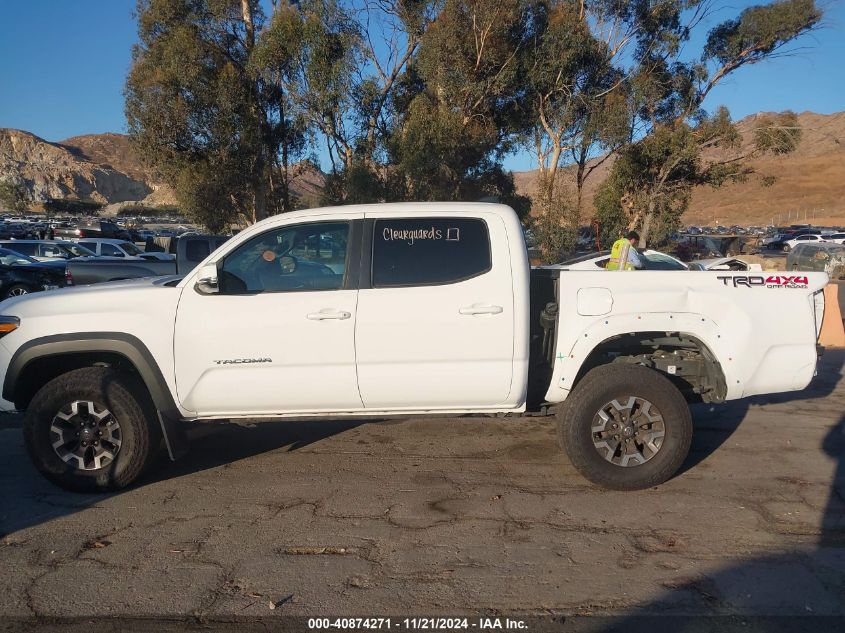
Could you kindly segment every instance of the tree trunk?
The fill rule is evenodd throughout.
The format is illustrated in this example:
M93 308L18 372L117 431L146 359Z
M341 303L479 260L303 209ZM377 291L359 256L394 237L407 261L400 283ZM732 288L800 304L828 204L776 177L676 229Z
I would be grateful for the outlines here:
M640 232L639 248L644 249L647 247L647 241L649 236L651 225L654 215L655 209L654 211L655 203L653 198L649 200L648 209L644 215Z
M251 0L241 0L241 12L246 31L246 46L250 51L253 47L255 42L254 19L251 3Z

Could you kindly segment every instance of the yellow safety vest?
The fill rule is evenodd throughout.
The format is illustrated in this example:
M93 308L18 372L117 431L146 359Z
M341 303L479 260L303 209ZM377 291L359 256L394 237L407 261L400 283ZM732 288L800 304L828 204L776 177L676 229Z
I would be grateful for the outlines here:
M635 270L634 266L628 262L628 253L631 247L630 241L623 237L614 242L612 246L610 259L606 267L606 270L620 270L620 261L624 266L623 270Z

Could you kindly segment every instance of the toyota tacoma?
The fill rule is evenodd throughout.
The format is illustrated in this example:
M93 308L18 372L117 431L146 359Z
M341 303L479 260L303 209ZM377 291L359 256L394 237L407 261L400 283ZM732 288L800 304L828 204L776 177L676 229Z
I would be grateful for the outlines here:
M623 272L530 269L521 223L509 206L479 203L404 203L312 209L271 217L234 236L184 276L126 281L47 292L0 302L0 377L3 409L23 411L25 444L37 469L56 484L76 491L126 487L142 473L164 441L172 459L183 451L183 421L248 418L500 414L555 411L561 442L576 468L590 481L611 489L640 489L664 482L676 472L688 454L693 428L688 402L716 403L758 394L803 390L815 374L825 273Z

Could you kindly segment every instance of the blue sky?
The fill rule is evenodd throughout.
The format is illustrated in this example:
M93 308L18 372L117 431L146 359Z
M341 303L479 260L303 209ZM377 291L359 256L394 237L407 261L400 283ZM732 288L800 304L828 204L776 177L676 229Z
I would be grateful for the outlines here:
M135 0L0 0L0 126L24 129L51 141L58 141L79 134L125 131L122 90L129 64L131 46L136 41ZM810 49L795 57L777 60L741 70L711 93L706 104L708 110L724 103L736 120L757 111L805 110L828 113L845 110L845 0L829 4L822 1L827 8L826 27L803 41ZM529 153L508 157L506 167L517 170L531 169L535 166ZM729 5L737 10L758 3L736 0ZM713 18L720 21L735 14L730 8Z

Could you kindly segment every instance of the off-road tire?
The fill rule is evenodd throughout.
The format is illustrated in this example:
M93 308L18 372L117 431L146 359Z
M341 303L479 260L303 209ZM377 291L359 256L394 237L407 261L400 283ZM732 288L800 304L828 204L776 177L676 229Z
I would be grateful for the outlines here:
M616 490L641 490L661 484L673 476L680 467L688 454L692 435L692 419L688 405L679 390L666 378L654 370L638 365L617 363L597 367L587 373L557 411L559 437L562 445L576 469L588 480L604 488ZM643 398L654 404L662 414L665 427L663 442L658 451L645 463L624 467L607 461L599 452L593 442L592 423L600 408L614 399L624 402L631 396Z
M37 392L27 408L24 423L25 445L36 468L50 481L63 488L74 491L89 492L116 490L128 486L140 475L155 456L161 440L161 432L152 403L144 386L137 377L106 367L89 367L70 371L50 381ZM100 403L107 408L118 422L122 440L119 449L111 462L100 468L87 470L65 463L53 448L50 429L56 414L69 403L84 400Z

